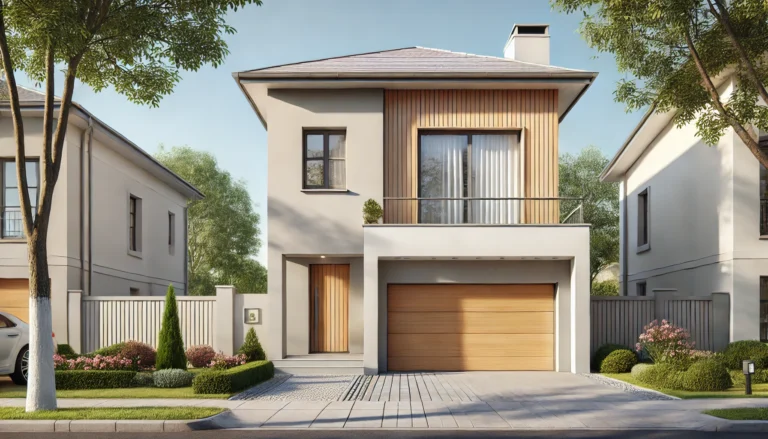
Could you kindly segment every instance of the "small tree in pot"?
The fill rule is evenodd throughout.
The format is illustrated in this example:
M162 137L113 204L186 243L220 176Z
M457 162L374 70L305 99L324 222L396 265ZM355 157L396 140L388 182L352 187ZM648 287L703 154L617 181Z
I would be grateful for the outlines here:
M378 202L373 199L368 199L365 203L363 207L363 218L365 224L376 224L383 215L383 210L381 206Z

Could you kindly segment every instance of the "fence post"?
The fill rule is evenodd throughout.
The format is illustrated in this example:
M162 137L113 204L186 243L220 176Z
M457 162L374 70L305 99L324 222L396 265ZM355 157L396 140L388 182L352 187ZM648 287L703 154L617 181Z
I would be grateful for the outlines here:
M730 341L730 293L719 292L712 294L712 318L710 325L713 329L713 345L715 351L721 351L726 348Z
M671 300L678 291L675 289L652 289L655 305L655 320L660 321L664 319L668 319L666 311L666 303Z
M215 351L220 351L227 355L232 355L234 351L233 347L234 345L234 296L236 291L234 286L216 286L216 293L215 316L213 332L214 348Z
M82 310L82 290L68 290L67 307L67 332L66 341L77 353L81 353L82 343L81 333L83 324L81 316Z

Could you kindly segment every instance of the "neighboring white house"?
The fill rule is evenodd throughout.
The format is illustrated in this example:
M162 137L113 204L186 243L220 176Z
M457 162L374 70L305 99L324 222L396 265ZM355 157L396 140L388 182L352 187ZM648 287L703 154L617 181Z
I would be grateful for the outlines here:
M671 122L672 112L661 114L648 112L601 175L603 181L620 182L621 224L620 278L622 295L651 295L655 289L674 289L682 294L705 295L715 292L731 293L731 340L768 339L768 174L730 127L715 146L707 146L696 135L695 122L678 128ZM734 88L733 78L720 78L718 89L725 100ZM765 133L760 133L762 145L768 147Z
M204 194L166 168L144 151L77 104L72 105L60 174L54 193L48 239L48 258L52 288L53 328L61 342L67 338L67 290L82 290L84 295L119 296L161 295L173 284L178 294L186 294L186 208L188 200L201 199ZM14 132L7 100L0 103L0 218L0 308L26 320L28 316L28 284L27 245L22 231L16 182ZM42 142L43 93L19 87L24 126L30 199L37 200Z
M549 29L547 25L515 25L501 58L414 47L331 58L239 72L233 75L268 132L268 235L269 297L267 353L279 370L307 373L347 373L425 370L548 370L582 372L589 371L589 227L574 216L567 218L575 201L558 198L558 126L596 77L596 73L549 66ZM383 223L363 226L362 207L369 198L383 205Z

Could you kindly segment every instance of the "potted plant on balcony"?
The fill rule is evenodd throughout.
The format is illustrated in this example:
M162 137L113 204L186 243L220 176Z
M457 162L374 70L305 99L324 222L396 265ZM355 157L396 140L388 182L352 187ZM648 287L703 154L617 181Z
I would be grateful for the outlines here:
M378 202L373 199L369 199L364 203L363 210L363 214L364 224L377 224L382 216L383 214L383 210L381 206Z

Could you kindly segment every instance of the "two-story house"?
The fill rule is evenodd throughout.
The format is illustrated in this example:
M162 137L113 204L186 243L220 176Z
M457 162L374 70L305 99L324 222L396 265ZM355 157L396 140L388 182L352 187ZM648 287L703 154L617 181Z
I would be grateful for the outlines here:
M71 109L60 174L54 191L48 240L48 258L52 288L53 328L59 342L67 341L67 290L80 290L86 295L100 296L113 295L125 296L162 295L171 283L179 294L184 294L186 287L186 207L189 200L201 199L203 195L198 190L162 165L144 151L76 103ZM27 248L22 228L15 168L15 141L8 101L0 101L0 219L0 308L26 321L29 302ZM30 199L36 204L41 164L44 94L19 87L24 126Z
M547 370L585 372L589 369L589 227L578 220L578 202L558 198L558 127L596 77L595 73L549 66L549 33L547 25L515 25L501 58L414 47L288 64L233 74L268 133L268 293L270 298L268 354L278 369L308 373L346 373L427 370ZM380 224L363 225L362 206L370 198L384 206Z
M730 340L757 339L768 340L768 208L768 174L730 127L715 145L707 146L697 135L696 121L679 127L672 122L674 111L659 113L652 109L642 119L601 175L602 180L620 183L620 280L622 295L653 295L655 290L672 289L683 295L705 295L715 292L726 292L731 294ZM733 76L724 75L716 83L724 103L737 85ZM768 147L766 134L755 131L764 146Z

